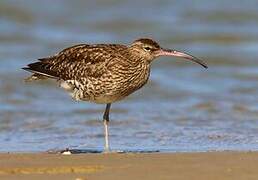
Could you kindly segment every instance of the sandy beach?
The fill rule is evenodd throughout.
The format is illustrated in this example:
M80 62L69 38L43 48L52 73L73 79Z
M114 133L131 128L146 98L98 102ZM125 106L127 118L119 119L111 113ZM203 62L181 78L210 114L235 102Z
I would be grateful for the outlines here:
M0 180L15 180L13 179L29 180L35 179L39 180L43 179L68 180L87 180L104 179L108 180L121 179L129 180L130 179L165 179L169 180L174 179L180 180L187 179L196 180L207 179L211 180L226 179L243 180L258 179L258 152L208 152L206 153L142 153L138 154L134 153L118 154L119 153L103 154L88 154L64 155L37 153L27 153L23 154L15 153L8 154L6 153L0 154Z

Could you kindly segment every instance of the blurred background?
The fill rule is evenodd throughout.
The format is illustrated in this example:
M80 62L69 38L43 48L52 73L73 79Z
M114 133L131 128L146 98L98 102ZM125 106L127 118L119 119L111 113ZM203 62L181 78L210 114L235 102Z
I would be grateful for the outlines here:
M123 101L113 104L110 127L111 148L121 150L158 150L171 152L233 150L258 150L258 17L258 1L224 0L209 1L201 0L192 1L184 0L177 1L173 0L129 0L124 1L114 0L97 0L93 1L79 0L43 0L0 0L0 151L4 152L31 151L46 151L50 149L76 148L101 150L104 144L103 140L102 114L106 105L98 105L86 102L75 102L64 91L60 89L51 81L45 81L27 84L22 80L30 74L20 69L25 65L39 58L49 56L69 46L80 43L121 43L128 44L140 37L147 37L155 39L164 47L180 50L190 53L206 61L209 66L208 70L190 62L174 58L160 58L153 63L151 78L148 84L143 88Z

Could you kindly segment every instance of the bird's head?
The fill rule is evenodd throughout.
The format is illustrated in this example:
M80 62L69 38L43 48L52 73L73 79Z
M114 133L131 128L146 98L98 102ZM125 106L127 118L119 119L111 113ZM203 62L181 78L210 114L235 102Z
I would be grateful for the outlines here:
M145 60L149 62L150 62L156 58L162 56L170 56L179 57L190 60L194 62L199 64L205 68L209 67L204 63L204 62L197 58L189 54L182 52L170 49L165 49L161 47L160 46L159 44L151 39L145 38L141 38L143 39L138 39L133 42L130 46L130 47L137 55L142 57Z

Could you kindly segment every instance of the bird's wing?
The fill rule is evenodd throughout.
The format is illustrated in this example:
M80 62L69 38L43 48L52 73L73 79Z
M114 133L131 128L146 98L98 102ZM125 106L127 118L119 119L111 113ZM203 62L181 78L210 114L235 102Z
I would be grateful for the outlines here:
M102 75L106 71L107 63L115 58L112 52L117 51L117 49L123 50L126 46L119 45L113 44L115 45L107 45L103 44L93 45L82 44L74 46L65 49L59 53L53 56L46 58L39 59L37 62L29 64L24 69L31 72L52 78L67 80L70 79L76 80L80 77L98 77Z

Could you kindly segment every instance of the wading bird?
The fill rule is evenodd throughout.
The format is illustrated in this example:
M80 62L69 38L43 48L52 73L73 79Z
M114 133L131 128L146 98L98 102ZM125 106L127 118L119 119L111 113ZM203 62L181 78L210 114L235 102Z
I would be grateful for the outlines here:
M52 79L56 79L60 86L66 90L71 94L72 98L78 101L88 101L107 105L103 116L105 139L105 151L109 151L109 133L108 129L110 104L123 99L137 90L147 83L150 75L151 64L154 59L161 56L171 56L184 58L190 60L199 64L205 68L207 68L206 64L192 55L174 50L161 48L159 44L151 39L145 38L141 39L138 39L128 46L119 44L80 44L65 49L53 56L39 59L38 61L27 65L23 69L34 73L26 80L39 80L48 78Z

